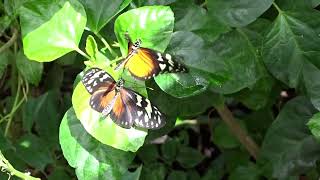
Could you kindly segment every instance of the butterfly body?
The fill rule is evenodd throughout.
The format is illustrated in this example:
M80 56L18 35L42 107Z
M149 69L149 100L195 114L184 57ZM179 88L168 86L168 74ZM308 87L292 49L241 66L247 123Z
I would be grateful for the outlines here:
M123 66L129 71L134 78L141 80L146 80L156 76L160 73L169 72L188 72L185 66L173 60L171 54L164 54L148 48L141 47L141 40L137 40L134 44L127 36L128 42L128 54L126 58L115 68L118 69Z
M91 95L89 103L92 109L102 113L103 116L109 116L118 125L124 128L130 128L134 126L150 129L156 129L160 128L165 125L164 115L160 112L158 108L151 104L151 102L143 96L136 92L123 86L125 80L121 79L117 82L106 72L104 70L97 68L92 68L85 72L82 82L87 90Z

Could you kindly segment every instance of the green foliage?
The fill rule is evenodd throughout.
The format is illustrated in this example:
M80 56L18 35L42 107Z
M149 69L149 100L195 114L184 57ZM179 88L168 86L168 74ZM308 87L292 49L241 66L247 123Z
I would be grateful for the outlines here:
M5 0L0 2L0 164L2 171L17 176L11 178L34 179L38 177L44 179L143 179L150 180L175 179L188 180L195 179L212 180L229 179L233 180L284 179L315 179L319 177L320 129L320 80L320 25L319 0L228 0L186 0L114 0L110 1L88 0ZM166 115L166 126L158 130L126 129L117 126L109 117L105 118L89 106L90 95L81 82L82 74L91 67L98 67L108 72L116 81L122 78L126 81L125 86L145 96ZM115 70L116 64L128 55L128 44L125 33L134 41L141 39L143 47L172 55L173 59L188 67L189 73L165 73L145 82L134 79L127 70ZM6 179L7 173L1 173L0 179Z

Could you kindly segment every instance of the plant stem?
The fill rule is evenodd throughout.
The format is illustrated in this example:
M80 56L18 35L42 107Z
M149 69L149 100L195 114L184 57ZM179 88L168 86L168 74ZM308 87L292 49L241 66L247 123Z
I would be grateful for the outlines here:
M1 47L0 48L0 54L6 50L8 48L13 45L16 40L18 36L18 31L17 29L13 29L13 34L11 38L10 38L8 42L7 42Z
M11 175L13 175L25 180L41 180L40 178L36 178L31 176L27 173L23 173L15 169L10 163L3 155L1 151L0 152L0 163L1 171L6 171L8 174L10 179Z
M279 13L283 12L282 11L278 5L274 2L271 4L276 8Z
M117 57L117 55L112 49L108 42L106 41L104 37L103 37L98 33L96 34L97 36L102 42L112 55L113 57Z
M254 159L257 159L259 151L259 147L258 146L254 141L247 133L244 129L242 129L238 122L235 119L233 115L229 109L225 105L216 107L218 113L221 117L222 119L227 125L231 131L245 148L246 148L252 157L254 157Z
M77 47L76 46L74 50L76 51L83 56L89 60L90 60L90 57L80 49Z

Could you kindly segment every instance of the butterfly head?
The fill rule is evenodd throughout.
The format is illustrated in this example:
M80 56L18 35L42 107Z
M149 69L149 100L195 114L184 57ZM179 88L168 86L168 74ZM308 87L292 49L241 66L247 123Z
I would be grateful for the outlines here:
M142 43L141 39L138 39L137 41L133 43L132 48L134 50L136 50L140 48L141 47L141 43Z

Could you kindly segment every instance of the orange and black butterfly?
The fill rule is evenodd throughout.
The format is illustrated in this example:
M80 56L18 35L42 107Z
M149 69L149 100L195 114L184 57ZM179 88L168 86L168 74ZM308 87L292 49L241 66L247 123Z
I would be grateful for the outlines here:
M126 58L121 62L117 65L116 70L123 66L130 72L133 77L140 80L146 80L156 76L160 73L167 72L187 72L187 68L183 65L173 60L171 54L164 54L147 48L141 47L141 40L137 40L134 44L126 33L126 38L128 41L128 54Z
M127 88L123 87L124 80L120 79L117 83L106 71L98 68L92 68L87 70L82 78L82 82L87 90L91 95L89 103L92 108L106 116L110 115L110 117L113 121L115 123L121 127L129 129L133 126L145 128L150 129L159 129L165 125L165 117L159 110L156 106L152 105L148 99L138 93Z

